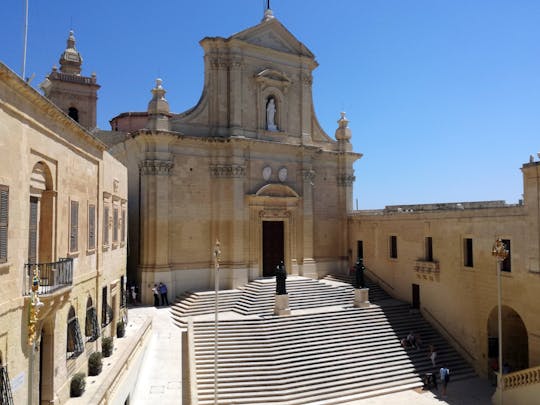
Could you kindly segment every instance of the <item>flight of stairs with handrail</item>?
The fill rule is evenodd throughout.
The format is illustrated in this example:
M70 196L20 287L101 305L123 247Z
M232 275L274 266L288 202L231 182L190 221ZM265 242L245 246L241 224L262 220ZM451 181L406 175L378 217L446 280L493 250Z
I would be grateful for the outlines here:
M444 363L451 371L453 381L475 376L474 371L465 361L417 311L411 311L408 304L391 298L376 284L369 280L371 307L353 308L353 290L348 277L328 276L320 281L295 276L287 278L287 289L290 299L291 316L273 316L275 279L257 279L240 289L220 291L220 314L218 348L218 404L337 404L397 391L422 387L421 375L434 371ZM181 328L185 328L188 316L193 318L195 360L198 404L214 404L215 326L213 319L215 300L215 292L187 293L178 299L170 310L174 321ZM422 339L419 349L401 347L400 340L412 331ZM438 364L434 368L428 354L428 344L434 344L438 353Z

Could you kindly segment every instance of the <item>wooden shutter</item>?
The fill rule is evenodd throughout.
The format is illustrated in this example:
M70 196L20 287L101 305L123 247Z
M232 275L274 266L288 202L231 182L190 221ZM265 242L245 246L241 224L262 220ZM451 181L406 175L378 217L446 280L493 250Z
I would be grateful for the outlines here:
M37 239L38 217L38 207L39 201L37 197L30 197L29 232L28 262L29 263L36 263L37 259Z
M113 242L118 242L118 221L119 217L118 212L118 207L114 207L113 210Z
M121 228L121 241L124 242L125 242L126 230L126 209L122 209Z
M109 245L109 230L108 226L109 212L109 208L107 205L105 208L104 206L103 225L103 244L105 245Z
M91 204L90 206L89 204L88 219L88 247L90 250L95 249L96 238L95 237L95 217L96 209L95 205Z
M0 184L0 263L7 262L8 229L9 207L9 187Z
M77 252L78 250L78 201L71 201L71 210L70 233L70 252Z

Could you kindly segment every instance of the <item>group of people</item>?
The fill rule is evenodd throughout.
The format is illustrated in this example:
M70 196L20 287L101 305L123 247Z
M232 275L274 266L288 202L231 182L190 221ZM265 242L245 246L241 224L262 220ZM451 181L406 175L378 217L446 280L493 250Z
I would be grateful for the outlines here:
M167 287L164 283L160 282L159 285L155 284L154 285L152 289L154 300L154 306L158 307L159 305L160 307L160 297L161 299L161 304L162 306L169 305L167 294Z
M437 373L439 377L442 389L441 390L441 395L445 398L448 383L450 379L450 370L443 364L438 370L432 373L428 373L426 374L424 383L426 387L432 387L438 390L437 381ZM421 349L422 341L419 335L411 331L407 336L401 339L401 345L405 348L413 348L417 350ZM434 345L430 343L429 348L429 353L428 355L431 361L434 370L437 370L437 351Z

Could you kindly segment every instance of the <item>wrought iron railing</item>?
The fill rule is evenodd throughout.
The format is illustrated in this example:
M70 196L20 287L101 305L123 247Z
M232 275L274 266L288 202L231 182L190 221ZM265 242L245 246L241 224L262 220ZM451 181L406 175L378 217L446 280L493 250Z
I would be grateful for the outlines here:
M7 370L7 366L0 365L0 403L3 405L12 405L14 404L12 395L11 390L10 382Z
M73 279L73 258L61 258L59 261L50 263L31 263L25 264L25 275L26 279L24 289L25 287L24 295L30 295L32 290L33 277L36 272L39 279L39 294L49 294L61 288L72 285Z

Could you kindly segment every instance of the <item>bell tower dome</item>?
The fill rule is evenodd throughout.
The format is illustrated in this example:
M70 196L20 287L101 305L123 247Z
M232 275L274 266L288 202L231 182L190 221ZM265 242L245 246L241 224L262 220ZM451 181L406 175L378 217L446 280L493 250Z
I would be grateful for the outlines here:
M60 69L53 65L52 71L40 85L46 97L48 98L73 119L81 125L89 130L93 130L96 126L97 92L100 87L97 83L96 74L92 73L90 77L81 76L82 57L75 47L76 42L73 31L70 31L67 41L67 45L59 60Z

